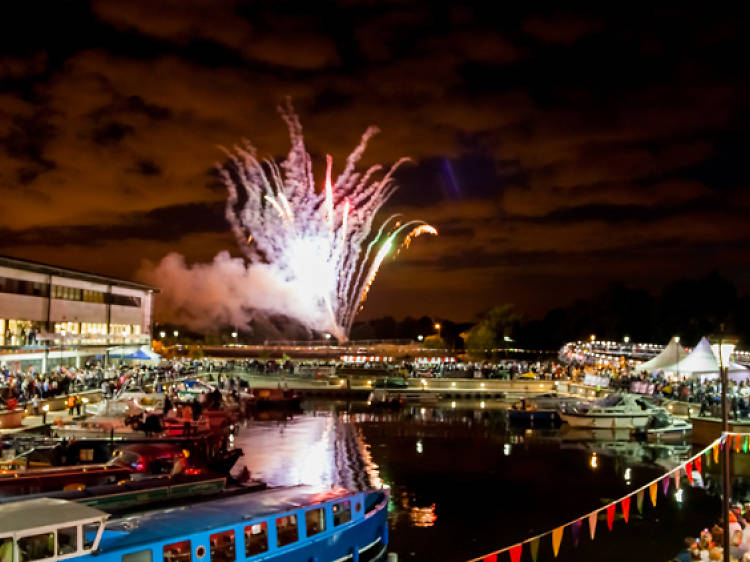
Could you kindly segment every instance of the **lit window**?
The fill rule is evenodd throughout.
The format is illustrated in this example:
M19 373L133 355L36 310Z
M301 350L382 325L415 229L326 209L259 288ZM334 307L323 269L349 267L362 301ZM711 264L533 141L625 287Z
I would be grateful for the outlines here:
M334 505L333 510L334 525L337 526L350 521L351 519L351 506L349 501L345 501Z
M191 562L191 545L190 541L181 541L181 542L169 544L164 546L163 553L164 562Z
M276 522L277 538L277 545L280 547L290 544L298 540L298 534L297 519L296 515L289 515L283 517L277 518Z
M19 538L17 542L21 561L25 562L29 562L53 557L55 555L54 550L54 532L49 532L40 534L29 536Z
M232 562L236 559L235 548L235 537L233 529L227 531L210 535L210 557L212 562Z
M262 522L249 526L245 527L245 555L248 557L268 551L267 522Z
M305 516L306 522L306 532L308 537L319 533L325 530L325 513L324 508L320 508L307 511Z

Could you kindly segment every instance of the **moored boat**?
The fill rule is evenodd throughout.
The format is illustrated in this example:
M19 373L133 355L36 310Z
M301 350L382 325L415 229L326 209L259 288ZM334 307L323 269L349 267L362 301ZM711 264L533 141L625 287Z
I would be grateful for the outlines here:
M637 395L613 393L602 399L592 403L561 407L560 416L563 421L574 427L596 428L633 429L645 428L656 411L655 407L649 403L642 397Z
M153 511L112 521L108 513L92 507L58 499L38 498L0 506L0 554L9 560L87 560L90 555L102 562L210 562L230 562L242 560L264 560L273 561L373 559L384 552L388 542L387 514L388 492L378 490L352 492L341 489L322 491L306 486L266 490L248 495Z

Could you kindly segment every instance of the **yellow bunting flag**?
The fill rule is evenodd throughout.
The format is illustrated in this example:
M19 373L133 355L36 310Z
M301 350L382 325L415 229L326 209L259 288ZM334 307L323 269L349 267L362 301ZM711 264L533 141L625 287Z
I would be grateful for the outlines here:
M734 438L735 448L736 453L739 453L741 449L741 437L738 435L737 434Z
M539 545L540 541L539 537L532 539L530 543L530 549L532 560L533 562L537 562L538 553L539 549Z
M595 535L598 516L598 512L594 512L588 516L589 527L590 529L590 534L591 540L594 540Z
M713 447L713 454L714 464L718 464L719 450L719 445L717 442Z
M558 556L561 541L563 536L564 526L562 526L557 528L552 531L552 540L554 557Z
M637 505L638 512L641 514L643 513L643 508L644 490L642 489L638 491L636 495Z
M658 488L657 483L653 483L649 485L649 492L651 501L653 506L656 506Z

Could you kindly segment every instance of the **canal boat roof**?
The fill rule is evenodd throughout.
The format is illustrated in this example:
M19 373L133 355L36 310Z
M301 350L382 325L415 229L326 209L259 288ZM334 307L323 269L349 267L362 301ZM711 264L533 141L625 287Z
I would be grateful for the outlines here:
M95 508L85 505L60 499L46 498L38 498L0 505L0 534L8 534L29 529L95 520L106 518L108 514Z
M326 489L305 485L266 490L219 500L204 502L144 513L114 521L108 524L100 544L100 551L105 551L167 540L208 530L236 525L244 521L248 521L301 508L307 506L339 499L356 493L342 488ZM106 531L116 531L109 535Z

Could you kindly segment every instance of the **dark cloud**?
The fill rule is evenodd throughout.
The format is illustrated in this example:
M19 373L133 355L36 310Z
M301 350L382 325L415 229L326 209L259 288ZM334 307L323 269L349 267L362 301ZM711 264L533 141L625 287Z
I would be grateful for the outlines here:
M172 249L206 261L223 248L235 249L223 218L224 191L213 166L224 155L217 149L250 137L263 157L285 155L288 140L274 107L290 95L300 113L317 179L322 177L324 154L332 153L337 167L368 125L377 124L383 133L373 139L362 163L392 163L405 154L415 159L395 174L401 188L385 212L399 212L435 223L443 236L417 243L384 268L364 314L434 313L466 318L496 300L511 300L537 312L617 279L664 283L676 276L718 270L750 290L750 252L744 218L750 209L750 178L744 160L750 148L750 71L746 63L750 22L744 6L729 12L698 7L631 9L603 5L587 10L542 9L478 2L436 6L432 3L335 2L323 8L316 4L187 0L92 2L19 2L6 5L0 33L0 203L5 221L0 236L3 252L125 275L136 270L139 256L155 260Z

